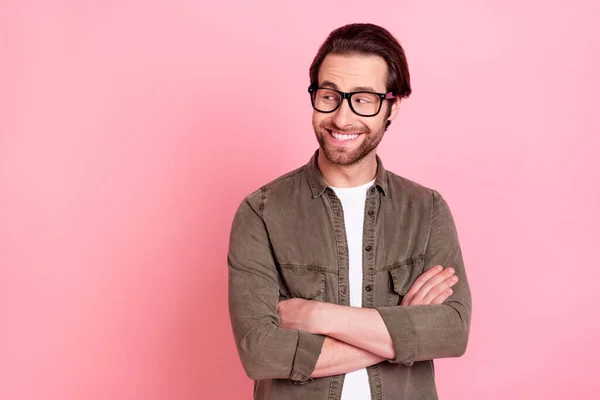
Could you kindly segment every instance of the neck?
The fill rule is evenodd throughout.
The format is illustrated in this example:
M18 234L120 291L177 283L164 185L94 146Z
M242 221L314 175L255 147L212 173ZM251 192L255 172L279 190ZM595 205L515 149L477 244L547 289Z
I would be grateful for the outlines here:
M376 154L374 150L357 163L350 165L341 165L330 163L320 149L317 161L320 170L327 184L334 187L341 188L347 188L356 187L367 183L376 178L377 168Z

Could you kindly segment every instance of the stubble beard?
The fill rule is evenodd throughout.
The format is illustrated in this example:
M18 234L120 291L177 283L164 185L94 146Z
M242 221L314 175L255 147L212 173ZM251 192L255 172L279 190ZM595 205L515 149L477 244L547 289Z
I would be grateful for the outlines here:
M385 123L373 132L366 127L361 131L362 141L358 148L351 150L338 147L334 147L329 144L325 135L330 135L327 130L329 128L313 126L315 133L321 149L327 161L333 164L343 166L349 166L357 164L374 151L382 140L385 130ZM334 128L333 130L339 132L345 132Z

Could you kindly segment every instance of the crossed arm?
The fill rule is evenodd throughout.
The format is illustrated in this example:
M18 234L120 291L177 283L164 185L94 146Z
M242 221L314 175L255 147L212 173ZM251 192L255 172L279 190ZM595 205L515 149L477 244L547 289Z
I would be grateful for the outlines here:
M455 274L460 280L451 293L431 291L440 284L426 279L419 288L417 280L400 305L365 309L294 299L279 303L279 281L268 234L261 216L258 199L248 199L240 205L232 226L228 257L229 275L229 307L234 336L239 355L248 376L252 379L287 379L303 382L310 378L345 373L387 360L392 363L402 363L408 366L417 361L462 355L466 348L470 323L471 299L455 227L447 205L440 195L435 192L431 229L425 253L426 273L441 277L453 270L436 271L434 266L452 266ZM422 289L429 281L429 290Z
M351 307L300 299L289 299L279 303L278 312L282 328L302 330L309 333L326 335L321 353L317 361L315 369L311 375L312 378L346 373L373 365L388 359L395 359L395 351L392 338L379 312L375 309ZM453 268L444 269L439 265L422 274L414 283L402 300L402 306L417 305L442 304L452 293L452 288L458 281Z

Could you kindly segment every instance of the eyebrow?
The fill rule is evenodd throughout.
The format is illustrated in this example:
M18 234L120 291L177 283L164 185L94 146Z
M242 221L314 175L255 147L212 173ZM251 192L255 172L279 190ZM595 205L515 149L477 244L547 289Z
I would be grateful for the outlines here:
M357 91L362 91L377 92L376 90L369 86L358 86L351 89L352 92ZM334 89L339 90L338 86L334 83L330 81L326 80L319 85L319 87L326 87Z

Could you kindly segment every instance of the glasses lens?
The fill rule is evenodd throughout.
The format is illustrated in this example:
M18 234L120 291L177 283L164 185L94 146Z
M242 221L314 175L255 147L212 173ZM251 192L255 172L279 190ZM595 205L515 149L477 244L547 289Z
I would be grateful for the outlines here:
M366 92L359 92L352 95L351 99L352 105L356 113L366 116L374 115L378 112L381 100L379 96L375 94Z
M339 105L341 97L339 93L333 90L327 89L317 89L314 94L314 106L318 111L325 112L329 112L335 109Z

